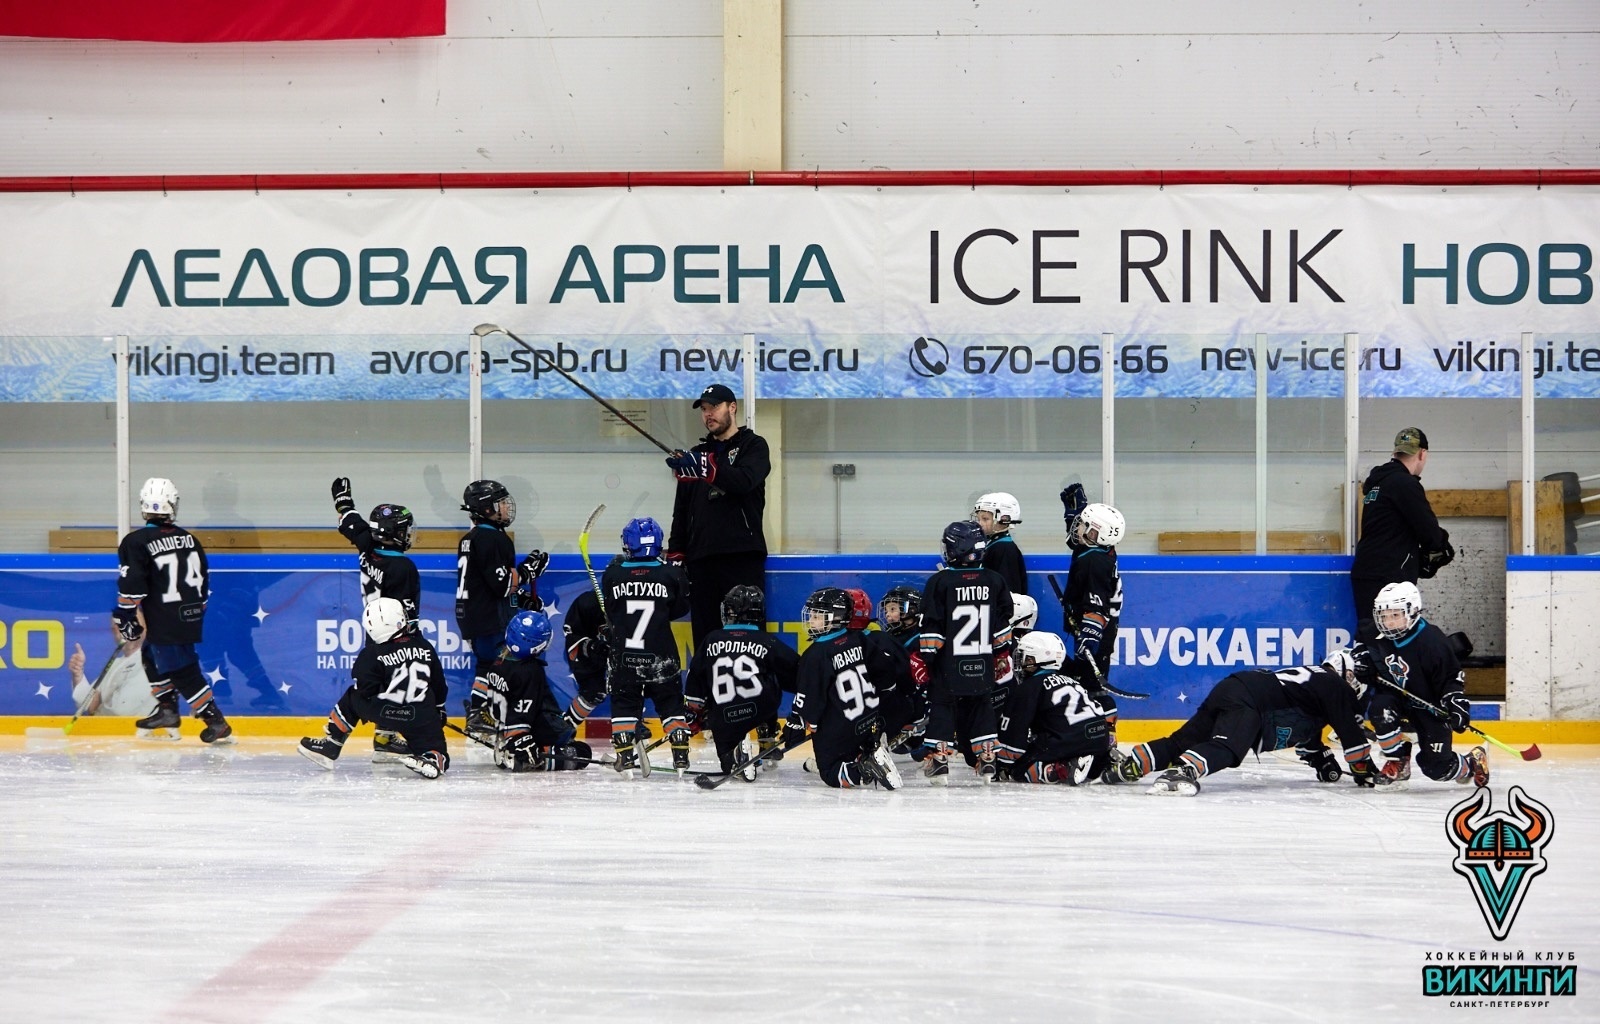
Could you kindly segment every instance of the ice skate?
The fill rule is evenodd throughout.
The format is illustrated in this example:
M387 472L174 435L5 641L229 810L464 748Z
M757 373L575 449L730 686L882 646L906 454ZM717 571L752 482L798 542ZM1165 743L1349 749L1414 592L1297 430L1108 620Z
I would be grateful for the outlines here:
M893 791L903 787L903 780L889 753L884 737L880 736L873 748L859 759L858 768L864 781L869 781L886 790Z
M486 745L493 745L498 729L485 704L474 708L469 706L466 711L464 731L470 738Z
M671 730L669 737L673 769L682 778L690 767L690 735L687 729L682 727Z
M614 753L613 769L631 779L639 766L641 747L637 742L635 732L613 732L611 739Z
M1469 780L1480 788L1487 786L1489 781L1490 773L1487 748L1481 745L1473 748L1465 755L1465 773L1455 780L1460 784L1466 784Z
M438 778L445 769L445 763L439 754L434 751L426 751L420 754L409 754L399 757L399 763L413 772L425 778L432 779Z
M296 749L300 755L327 770L332 770L342 751L342 744L328 738L303 738Z
M949 781L949 772L948 757L941 754L928 754L923 760L921 768L923 775L928 778L930 785L937 786L947 786Z
M1152 795L1168 795L1191 796L1197 795L1201 788L1198 775L1192 765L1184 764L1167 769L1152 782L1148 791Z
M755 760L759 752L757 742L747 737L737 747L734 756L735 766L743 762L743 766L732 773L738 778L746 782L753 782L757 779L759 771L766 766Z
M205 725L200 734L201 741L208 745L233 743L233 729L222 714L213 706L204 714L200 716Z
M1101 773L1100 780L1102 784L1113 785L1138 782L1144 776L1136 759L1112 747L1110 754L1111 764Z
M142 739L166 741L177 741L180 737L179 725L181 720L176 704L160 701L152 714L135 722L136 736Z
M760 767L764 771L771 771L776 769L778 761L783 760L783 752L781 746L780 728L776 721L758 726L756 743L759 749L775 748L763 758Z
M1382 774L1392 782L1405 782L1411 778L1412 744L1408 741L1397 748L1393 756L1386 755L1386 759L1381 769Z
M402 734L390 731L379 731L374 733L372 761L373 764L397 763L401 757L412 753Z
M802 770L807 773L814 774L819 774L817 762L814 757L808 757L803 760L802 765Z

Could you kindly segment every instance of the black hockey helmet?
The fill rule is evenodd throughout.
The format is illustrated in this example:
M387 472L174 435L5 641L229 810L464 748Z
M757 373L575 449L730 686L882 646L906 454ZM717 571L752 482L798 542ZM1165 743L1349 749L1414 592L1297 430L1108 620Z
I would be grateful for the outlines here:
M485 479L472 482L464 489L461 509L468 512L476 520L483 520L503 527L512 524L516 515L516 503L507 490L499 481Z
M988 542L981 527L970 519L950 523L946 528L941 539L944 561L947 566L955 567L980 565Z
M878 620L882 629L892 635L900 635L920 627L921 615L921 591L906 585L896 585L888 590L878 603ZM889 616L892 607L893 619Z
M369 518L369 525L373 538L380 546L402 552L408 550L412 543L412 531L414 517L410 510L402 505L383 503L374 507Z
M813 592L806 600L803 609L808 634L812 639L847 627L852 614L852 599L845 590L835 587L824 587Z
M729 590L721 602L721 620L724 626L739 624L765 627L765 606L764 595L760 588L750 585L738 585Z

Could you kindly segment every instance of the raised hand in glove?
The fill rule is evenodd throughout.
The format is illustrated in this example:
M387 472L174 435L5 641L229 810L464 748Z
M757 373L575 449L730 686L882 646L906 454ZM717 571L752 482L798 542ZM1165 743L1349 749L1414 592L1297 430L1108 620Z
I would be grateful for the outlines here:
M1062 490L1059 496L1064 508L1064 520L1070 525L1089 503L1082 483L1072 483Z
M541 576L548 566L549 560L549 554L535 549L526 556L518 566L518 571L521 582L525 584L537 579Z
M1460 691L1454 691L1445 695L1441 703L1441 707L1447 714L1446 720L1453 732L1461 733L1467 731L1471 723L1470 703L1464 693Z
M691 451L687 452L677 451L664 460L679 481L705 480L709 482L715 475L715 465L709 453Z
M112 612L113 623L122 641L129 642L139 639L143 634L144 630L138 620L138 610L136 606L127 606L117 605Z
M356 506L353 499L350 480L346 477L338 477L333 480L331 490L335 511L342 517L347 513L355 511Z

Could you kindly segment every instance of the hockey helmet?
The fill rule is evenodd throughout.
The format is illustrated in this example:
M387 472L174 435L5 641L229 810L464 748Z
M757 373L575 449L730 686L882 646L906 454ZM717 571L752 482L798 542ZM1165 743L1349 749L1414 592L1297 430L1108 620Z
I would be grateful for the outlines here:
M803 608L808 636L813 639L848 627L852 616L853 606L852 600L845 590L835 587L826 587L814 591L807 599Z
M387 597L378 597L364 606L362 617L363 626L373 643L384 643L406 630L409 620L402 604L399 600Z
M1066 661L1066 647L1060 636L1044 630L1032 630L1016 641L1015 652L1016 662L1026 674L1059 670Z
M648 560L657 558L662 550L663 540L663 532L656 521L649 517L631 519L621 531L621 543L628 560Z
M944 531L941 540L944 563L951 567L975 566L980 564L988 543L980 526L971 519L950 523Z
M506 627L505 638L505 648L519 659L539 654L547 649L553 637L553 628L547 614L541 610L523 610L514 615Z
M873 620L874 605L865 591L859 588L847 588L845 592L849 595L851 602L851 612L847 628L854 630L866 630Z
M1020 627L1026 629L1033 629L1037 620L1038 612L1038 604L1031 596L1024 594L1013 594L1013 615L1011 621L1013 629Z
M471 482L464 490L461 509L468 512L476 520L481 520L503 527L508 526L515 520L517 508L516 503L507 490L499 481L485 479Z
M1373 612L1374 621L1380 635L1389 639L1400 639L1409 634L1421 620L1423 605L1421 594L1416 585L1410 582L1399 582L1386 585L1379 593L1374 603Z
M760 588L750 585L739 585L730 589L721 601L721 620L724 626L739 625L750 625L761 627L765 626L765 608L764 595Z
M1124 538L1126 530L1125 519L1117 509L1105 503L1091 503L1084 508L1073 522L1071 529L1071 539L1080 546L1113 547Z
M1370 651L1365 645L1358 642L1348 647L1331 650L1321 664L1322 668L1338 676L1355 692L1358 697L1362 696L1376 671Z
M412 542L412 528L415 518L409 509L400 505L386 503L374 506L369 521L369 526L374 540L381 546L402 552L408 550Z
M1021 524L1020 505L1015 496L1007 492L992 492L979 497L974 504L973 516L976 521L979 512L987 512L991 517L991 528L984 531L989 535L1004 533L1012 526Z
M172 520L176 518L179 502L179 493L174 483L166 478L148 478L140 489L140 512L146 520L159 519Z
M878 603L878 620L882 629L890 634L902 634L920 626L921 604L921 592L914 588L904 585L896 585L888 590Z

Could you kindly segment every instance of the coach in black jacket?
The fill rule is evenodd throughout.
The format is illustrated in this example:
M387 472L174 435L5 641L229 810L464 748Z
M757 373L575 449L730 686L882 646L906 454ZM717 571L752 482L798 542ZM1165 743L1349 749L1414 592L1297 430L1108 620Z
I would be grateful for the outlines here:
M706 634L721 628L721 599L736 585L747 584L765 591L766 544L763 531L766 479L772 469L767 441L747 427L737 425L738 403L732 389L720 384L710 385L695 401L708 435L690 451L675 453L666 460L678 480L666 557L682 557L689 582L694 649L698 651Z
M1363 485L1361 531L1351 572L1351 584L1356 608L1358 638L1369 641L1378 635L1371 611L1379 590L1391 583L1429 579L1455 556L1446 531L1440 527L1420 479L1427 461L1429 442L1421 428L1407 427L1395 436L1392 460L1372 470Z

